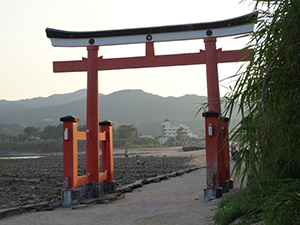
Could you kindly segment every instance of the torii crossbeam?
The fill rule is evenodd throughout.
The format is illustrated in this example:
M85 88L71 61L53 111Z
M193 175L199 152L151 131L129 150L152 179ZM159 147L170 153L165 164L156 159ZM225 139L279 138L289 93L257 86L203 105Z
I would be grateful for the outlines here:
M207 179L207 189L205 193L208 197L212 196L218 197L219 183L220 181L229 179L229 164L225 164L224 159L228 158L228 147L226 153L221 147L226 135L219 135L222 125L218 116L221 114L217 65L219 63L245 61L250 60L252 54L252 50L244 51L222 51L222 49L216 49L216 38L221 37L244 34L252 32L257 15L255 14L249 14L235 18L221 21L203 23L128 29L85 32L79 32L65 31L48 28L46 30L47 37L51 39L52 45L56 47L87 47L88 57L81 60L54 62L53 67L54 72L79 72L88 71L87 84L87 112L86 127L91 136L89 142L86 146L86 173L89 173L93 182L98 182L97 173L99 173L99 163L96 162L99 154L99 140L95 134L99 132L98 91L98 71L105 70L128 69L154 67L206 64L207 76L208 104L209 112L214 112L218 114L206 114L206 120L211 120L206 127ZM205 45L205 50L201 50L197 53L169 55L155 55L154 43L159 42L183 40L190 40L192 39L204 39ZM146 43L146 52L145 56L122 58L104 59L102 56L98 57L99 46L115 45L122 44L131 44L133 43ZM211 133L207 126L213 126L215 132ZM219 153L223 157L215 157ZM223 170L228 172L223 174Z

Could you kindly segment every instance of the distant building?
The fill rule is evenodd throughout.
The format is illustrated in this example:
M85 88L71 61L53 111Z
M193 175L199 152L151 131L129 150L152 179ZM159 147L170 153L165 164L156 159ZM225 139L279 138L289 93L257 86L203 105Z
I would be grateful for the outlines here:
M162 127L162 133L163 141L161 142L166 142L169 137L176 137L176 133L179 128L183 128L183 129L187 134L187 136L193 138L197 138L197 135L195 135L191 132L189 127L185 125L171 125L171 123L167 118L166 121L165 119L161 125Z
M52 121L50 122L54 121L54 119L46 118L45 117L44 122Z

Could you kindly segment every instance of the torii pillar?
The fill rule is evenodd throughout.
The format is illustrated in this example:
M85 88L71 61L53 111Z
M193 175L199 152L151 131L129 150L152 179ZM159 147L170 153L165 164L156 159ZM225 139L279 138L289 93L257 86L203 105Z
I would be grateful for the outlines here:
M99 46L89 45L91 46L87 46L88 55L87 60L87 92L86 129L87 133L86 148L86 172L91 178L91 183L86 185L86 192L90 192L90 197L100 197L102 188L99 183L99 142L98 138L99 128L99 103L98 80L98 75L97 64L98 52Z
M84 196L88 198L98 198L105 192L115 192L116 184L114 180L113 165L113 157L112 159L113 152L105 152L108 151L112 151L112 140L108 134L112 134L111 124L109 122L105 123L99 123L99 102L98 79L98 67L101 63L98 59L98 54L99 46L91 44L87 46L87 58L85 58L81 61L74 61L66 62L62 61L53 63L53 68L54 72L68 72L87 71L87 91L86 124L86 153L85 174L89 183L84 183ZM99 124L101 127L103 132L106 137L105 146L102 146L102 166L104 174L99 174L99 166L100 168L99 159ZM103 183L103 175L105 178Z
M207 187L204 191L205 202L222 196L224 191L228 191L227 185L229 178L229 174L224 171L229 171L228 155L229 153L227 150L228 143L224 142L228 134L224 136L224 132L221 132L222 128L221 107L220 100L219 85L218 70L217 65L218 61L217 58L221 51L217 51L216 46L216 37L208 37L204 38L206 57L207 92L208 100L208 111L202 114L205 118L206 140L206 165L207 183Z

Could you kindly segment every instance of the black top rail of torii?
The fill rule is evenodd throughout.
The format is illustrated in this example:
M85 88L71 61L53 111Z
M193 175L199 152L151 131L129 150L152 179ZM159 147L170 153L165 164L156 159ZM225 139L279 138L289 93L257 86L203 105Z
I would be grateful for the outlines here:
M256 22L258 13L251 13L245 15L230 19L220 21L177 25L160 26L154 27L136 28L112 30L94 31L67 31L50 28L46 28L47 37L50 38L53 46L64 47L82 47L90 45L96 45L101 46L122 44L141 43L150 42L171 41L182 40L199 39L211 36L220 37L236 35L253 32L254 23Z

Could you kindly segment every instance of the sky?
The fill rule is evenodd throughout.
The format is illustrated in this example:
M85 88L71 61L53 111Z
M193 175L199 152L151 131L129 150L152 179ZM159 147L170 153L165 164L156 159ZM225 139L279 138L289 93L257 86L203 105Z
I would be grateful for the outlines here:
M0 43L0 99L11 100L27 99L37 97L47 97L54 94L70 93L80 89L85 89L87 84L87 77L86 72L63 73L53 73L52 61L61 61L78 60L88 55L85 47L70 48L64 47L53 47L45 32L46 27L64 30L75 31L87 31L108 30L145 27L207 22L229 19L252 12L254 7L253 1L226 0L153 0L148 2L139 0L53 0L49 1L43 0L12 0L8 1L0 0L0 24L1 28ZM184 66L104 71L99 71L99 93L106 94L126 89L141 89L146 92L165 97L170 96L178 97L188 94L207 96L206 81L206 72L205 65L196 65L192 66ZM155 43L155 51L156 55L199 52L200 49L204 49L203 39L197 40ZM143 56L145 52L145 44L130 44L132 45L100 46L99 55L108 58ZM235 79L224 79L235 74L240 67L242 63L223 63L218 65L219 80L226 80L220 83L220 95L222 96L227 93L229 87L234 85ZM244 47L250 38L235 39L235 37L217 38L217 47L226 50L236 50Z

